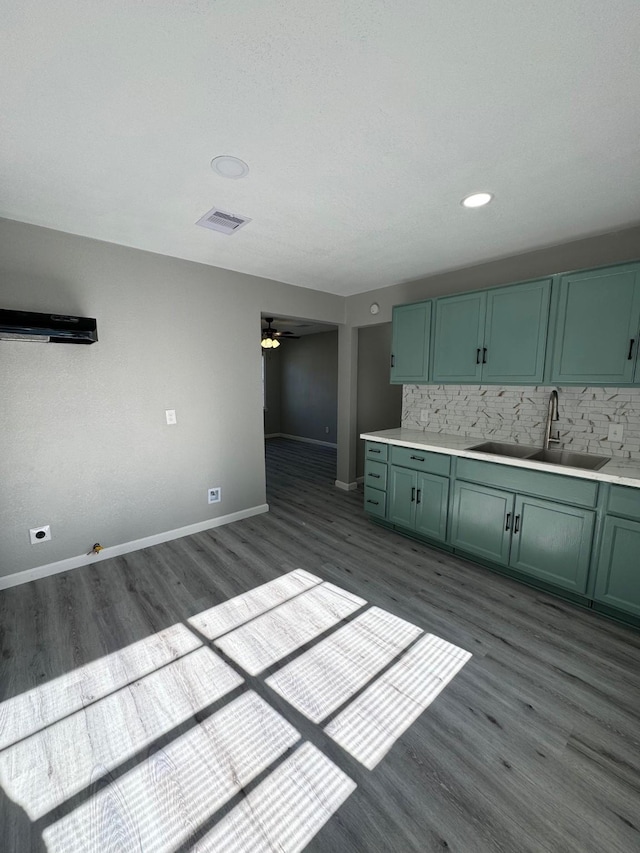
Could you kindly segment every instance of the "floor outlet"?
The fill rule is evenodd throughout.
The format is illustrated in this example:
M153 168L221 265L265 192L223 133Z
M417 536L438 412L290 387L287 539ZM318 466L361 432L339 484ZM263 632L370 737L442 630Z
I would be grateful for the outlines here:
M38 544L41 542L50 541L52 538L49 524L44 526L33 528L29 530L30 540L31 544Z
M221 501L221 487L216 487L214 488L208 488L208 503L210 504L217 503Z

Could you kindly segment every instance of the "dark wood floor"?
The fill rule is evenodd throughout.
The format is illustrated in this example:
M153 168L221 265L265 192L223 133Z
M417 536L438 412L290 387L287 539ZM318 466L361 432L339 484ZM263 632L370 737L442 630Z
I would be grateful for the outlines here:
M115 664L106 676L111 688L73 686L73 672L168 630L181 630L164 649L187 642L189 618L299 567L469 652L473 656L374 769L370 771L265 684L262 677L243 676L248 687L271 707L357 786L307 845L306 851L407 851L613 853L640 850L640 636L635 632L505 578L372 525L362 513L362 494L335 490L335 453L329 448L276 439L267 442L268 514L0 592L0 819L0 849L5 853L158 850L281 850L289 847L221 839L220 831L245 804L259 812L251 794L270 777L267 768L213 811L205 806L213 785L205 773L191 782L189 798L203 798L202 823L152 843L126 825L127 798L144 797L135 784L163 787L159 756L176 772L176 749L245 690L214 676L220 691L205 708L178 714L166 684L138 707L144 730L138 749L115 766L96 767L71 790L63 789L56 761L80 767L103 730L96 728L85 745L85 730L72 728L77 702L93 714L107 692L117 693L121 682ZM72 815L93 823L86 842L73 833ZM117 729L117 706L101 723ZM210 654L208 641L198 634L199 655ZM186 794L176 789L167 795L173 804ZM59 744L45 741L51 731L59 731ZM147 674L167 662L144 663ZM174 721L168 732L161 713ZM202 755L193 747L193 768ZM271 767L291 755L290 747Z

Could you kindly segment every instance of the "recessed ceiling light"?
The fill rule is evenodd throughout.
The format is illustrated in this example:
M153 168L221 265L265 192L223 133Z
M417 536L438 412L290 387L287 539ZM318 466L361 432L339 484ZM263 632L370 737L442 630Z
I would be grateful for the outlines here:
M474 208L483 206L489 203L493 199L493 195L491 193L483 192L472 194L464 198L461 202L462 205L468 208Z
M241 178L247 175L249 171L248 165L240 159L229 155L222 155L214 158L211 162L211 166L214 171L221 176L226 178L237 179Z

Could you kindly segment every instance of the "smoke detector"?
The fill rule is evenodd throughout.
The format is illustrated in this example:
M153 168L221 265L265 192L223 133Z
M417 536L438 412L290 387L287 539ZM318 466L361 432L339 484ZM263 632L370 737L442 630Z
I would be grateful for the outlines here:
M196 223L196 225L228 235L232 234L239 230L253 220L242 216L214 207L200 218Z

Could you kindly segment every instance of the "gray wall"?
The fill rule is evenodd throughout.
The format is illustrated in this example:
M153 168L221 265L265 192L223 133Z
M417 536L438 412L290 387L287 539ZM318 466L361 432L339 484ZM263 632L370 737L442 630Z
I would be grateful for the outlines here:
M392 326L390 322L379 325L360 328L358 335L357 421L357 433L399 427L401 423L402 413L402 397L403 387L399 385L391 385L389 381L389 356L391 349ZM364 476L364 442L358 439L356 472L358 477Z
M273 356L280 361L281 402L280 415L280 430L283 434L336 443L337 427L338 365L338 334L336 330L304 336L297 340L284 341ZM324 427L329 427L328 434Z
M265 396L264 431L265 435L273 435L281 432L281 364L279 353L281 347L275 350L265 350L263 355L265 372Z
M260 313L270 312L340 324L344 319L344 301L341 297L0 219L0 306L7 308L96 316L100 342L88 347L0 341L0 576L86 553L96 540L109 547L265 503L262 399L260 391ZM50 523L54 541L30 546L28 528ZM222 486L222 504L208 506L205 495L208 486ZM166 426L164 409L177 409L177 426ZM217 235L210 235L214 252Z
M391 320L392 305L408 303L426 298L516 282L566 271L640 259L640 225L635 227L522 254L425 278L355 295L347 298L347 325L364 326ZM380 304L380 313L371 316L369 309L372 302Z

